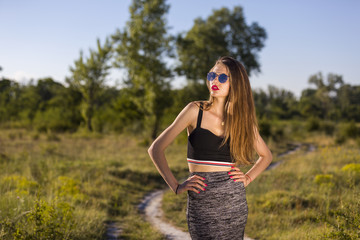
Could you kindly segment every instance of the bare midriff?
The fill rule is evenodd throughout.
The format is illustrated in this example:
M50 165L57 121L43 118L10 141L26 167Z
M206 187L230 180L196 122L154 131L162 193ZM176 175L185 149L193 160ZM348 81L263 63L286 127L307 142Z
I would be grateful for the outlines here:
M215 166L201 165L190 163L188 163L190 173L191 172L208 172L225 171L230 171L231 169L231 167L223 166Z

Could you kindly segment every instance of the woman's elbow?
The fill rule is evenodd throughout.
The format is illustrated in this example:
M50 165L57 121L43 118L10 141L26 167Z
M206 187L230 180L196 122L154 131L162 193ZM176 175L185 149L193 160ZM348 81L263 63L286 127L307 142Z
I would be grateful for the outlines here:
M155 152L156 152L162 149L160 147L159 145L155 140L148 149L148 153L151 157L154 153Z
M152 144L148 149L147 151L150 156L153 154L154 150L154 144Z

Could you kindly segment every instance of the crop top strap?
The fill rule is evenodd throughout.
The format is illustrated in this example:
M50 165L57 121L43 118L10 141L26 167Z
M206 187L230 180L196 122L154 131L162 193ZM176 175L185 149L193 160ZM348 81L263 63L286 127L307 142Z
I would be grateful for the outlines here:
M203 109L202 111L203 102L200 102L200 106L198 115L197 124L197 128L200 128L201 124Z

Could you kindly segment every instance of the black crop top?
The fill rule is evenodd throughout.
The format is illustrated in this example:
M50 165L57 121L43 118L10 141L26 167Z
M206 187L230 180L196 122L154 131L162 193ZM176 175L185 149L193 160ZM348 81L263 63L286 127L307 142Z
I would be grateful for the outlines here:
M221 142L223 141L223 137L217 136L207 129L201 128L201 123L203 110L202 109L203 104L201 101L197 120L197 124L196 128L192 131L188 137L187 160L190 163L203 165L220 166L233 166L236 164L232 162L230 151L229 141L226 142L225 145L220 148Z

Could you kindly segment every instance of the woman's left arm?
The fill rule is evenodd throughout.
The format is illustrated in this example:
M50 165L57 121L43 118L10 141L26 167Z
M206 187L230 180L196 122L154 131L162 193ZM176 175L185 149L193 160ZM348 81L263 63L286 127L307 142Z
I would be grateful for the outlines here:
M272 154L270 150L267 146L265 142L264 142L257 129L255 131L255 136L254 145L255 149L259 156L259 158L251 169L245 174L238 168L237 167L233 167L231 173L230 171L231 178L235 181L241 181L243 182L245 187L257 177L262 172L268 167L272 160Z

